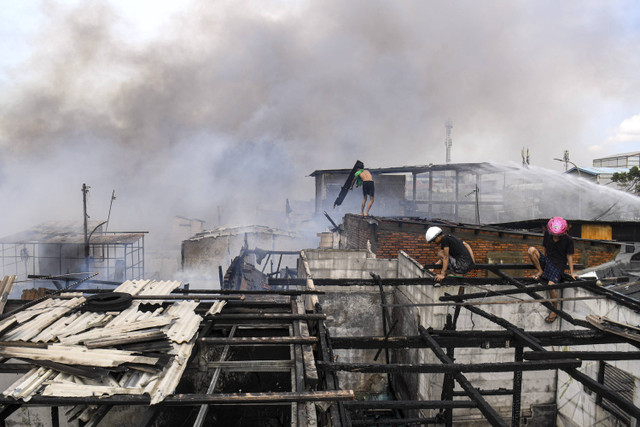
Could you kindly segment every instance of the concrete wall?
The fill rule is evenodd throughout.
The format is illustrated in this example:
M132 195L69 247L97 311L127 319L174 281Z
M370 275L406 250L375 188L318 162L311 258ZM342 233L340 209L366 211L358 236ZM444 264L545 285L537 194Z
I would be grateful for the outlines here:
M540 414L542 408L559 411L557 421L561 426L616 425L612 417L595 403L595 397L585 391L583 386L562 372L550 371L523 372L521 412L522 422L528 425L542 425L549 420L549 413ZM375 272L384 278L414 278L428 276L420 263L405 252L400 251L395 259L374 259L366 250L305 250L312 278L369 279L369 272ZM319 289L327 293L319 297L327 317L327 324L333 336L383 336L379 289L374 287L350 286ZM481 302L502 302L498 304L486 304L478 307L527 330L548 331L572 328L561 320L549 325L543 320L548 312L537 304L507 303L510 297L488 297ZM445 326L447 314L453 314L454 306L393 306L391 315L392 321L398 321L392 336L417 336L419 326L441 330ZM394 374L391 378L393 389L398 399L441 400L443 374ZM640 314L612 302L598 299L593 300L565 302L562 308L579 319L591 314L604 315L615 321L632 325L640 325ZM441 295L458 293L458 286L413 285L384 288L387 303L400 304L438 303ZM490 363L514 361L515 348L477 348L455 349L455 363ZM386 375L371 374L339 373L340 387L363 393L375 393L386 392L389 386ZM466 377L477 389L512 388L513 373L466 373ZM399 349L391 352L391 363L423 364L440 362L429 349ZM462 308L457 323L457 329L470 331L503 330L503 328ZM376 350L336 350L339 362L372 363ZM455 409L455 424L483 426L487 422L478 409ZM485 396L486 401L508 422L511 418L512 396ZM637 389L640 385L640 364L636 361L611 362L616 367L634 375ZM550 348L550 350L634 351L630 345L601 345L590 348ZM596 379L598 362L584 362L581 370ZM564 298L587 296L593 296L578 289L564 291ZM435 411L426 410L409 416L435 416ZM481 286L483 290L502 290L505 286ZM640 392L636 391L634 398L635 405L640 405ZM385 363L383 352L377 362ZM479 291L467 285L467 292Z
M324 286L317 289L326 293L319 296L319 301L327 317L326 324L332 336L383 336L383 331L380 292L378 287L370 286L328 287ZM304 250L312 278L371 279L370 271L384 278L397 278L397 260L381 259L372 258L366 250ZM384 393L387 389L387 379L385 374L365 374L338 372L339 386L344 389L352 389L358 393ZM372 363L377 350L337 349L335 353L340 363ZM387 287L385 294L388 302L394 300L390 291ZM378 363L385 363L384 356L378 358ZM299 274L305 270L299 267Z
M596 403L596 396L592 393L587 393L581 383L574 380L564 372L560 372L558 376L558 425L576 427L589 425L608 426L617 426L615 418ZM592 300L564 301L562 308L577 318L582 319L589 315L603 316L613 321L637 327L640 323L640 313L634 311L609 300L601 299L590 299ZM640 407L640 361L636 360L629 361L613 361L608 363L632 375L635 381L634 405ZM600 345L567 347L565 351L615 351L619 352L638 351L635 347L628 344L604 344ZM580 371L588 375L597 380L599 361L584 361ZM563 298L582 297L593 297L592 293L577 288L564 290ZM571 324L565 323L560 319L561 330L568 330L575 329Z
M249 249L259 248L265 250L281 250L286 251L299 249L300 242L294 234L278 232L268 227L249 227L227 228L219 231L213 230L191 238L182 242L182 263L183 277L188 278L193 287L201 286L206 287L207 283L219 284L218 266L222 266L224 274L234 257L238 256L245 243L245 237ZM297 256L285 255L281 264L281 269L286 266L293 267ZM262 269L253 256L251 260L259 269ZM277 267L279 256L277 256L273 268ZM266 266L265 272L269 272L270 266ZM262 262L267 262L266 257Z
M425 328L444 329L447 313L453 314L453 306L424 306L422 307L395 307L392 319L402 319L395 335L413 336L418 334L418 324ZM480 308L530 330L551 330L558 327L558 323L549 325L543 321L547 313L540 310L539 304L495 304L482 306ZM523 416L531 415L531 406L555 403L555 390L556 376L537 372L523 372L522 407ZM401 390L404 394L401 398L425 400L440 400L444 374L419 374L417 375L397 375L394 380L396 390ZM398 286L394 295L396 304L436 303L445 293L457 294L458 286ZM481 363L514 362L515 349L468 348L455 350L455 363ZM467 373L465 375L475 387L482 389L510 388L513 380L513 373ZM505 330L497 325L462 308L456 325L458 330ZM394 361L398 363L412 363L416 364L441 363L429 349L407 349L396 351ZM398 257L399 271L403 272L400 277L417 277L425 274L417 262L401 252ZM486 426L486 420L477 409L456 409L454 413L456 423L475 423ZM511 416L511 396L487 396L486 401L508 421ZM483 286L482 289L500 290L504 286ZM505 300L506 297L486 298L486 301ZM437 411L423 411L425 416L434 416ZM462 390L458 385L455 390Z

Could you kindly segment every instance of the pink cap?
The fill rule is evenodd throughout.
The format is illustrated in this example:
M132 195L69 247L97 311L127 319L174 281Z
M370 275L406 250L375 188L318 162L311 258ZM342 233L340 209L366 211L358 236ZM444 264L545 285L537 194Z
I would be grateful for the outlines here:
M548 221L547 228L551 234L558 235L562 234L567 231L567 222L561 217L553 217Z

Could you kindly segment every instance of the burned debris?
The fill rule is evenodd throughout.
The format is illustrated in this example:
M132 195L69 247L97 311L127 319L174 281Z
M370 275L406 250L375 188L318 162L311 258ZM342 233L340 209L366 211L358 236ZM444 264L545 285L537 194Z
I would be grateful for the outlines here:
M566 420L566 410L580 411L583 426L594 421L632 423L640 417L640 409L634 399L640 355L640 304L634 296L635 282L626 277L598 277L598 266L635 253L625 245L577 237L581 269L594 269L593 276L549 286L527 277L532 268L522 252L539 236L535 232L443 222L437 223L473 242L478 262L470 274L435 282L429 271L434 265L420 239L429 223L412 218L363 218L347 215L337 231L340 249L264 249L239 235L241 246L225 271L209 262L210 271L218 270L219 290L176 281L128 280L118 284L79 274L38 278L42 281L57 281L61 288L25 305L7 298L16 277L3 278L1 300L7 303L0 321L0 371L15 378L3 387L1 419L8 425L15 413L40 407L50 408L51 425L59 425L61 415L80 425L113 425L125 420L131 425L369 426L374 425L553 425L557 419ZM555 312L560 320L546 325L543 313ZM551 289L560 292L557 309L547 292ZM283 260L294 257L295 265Z

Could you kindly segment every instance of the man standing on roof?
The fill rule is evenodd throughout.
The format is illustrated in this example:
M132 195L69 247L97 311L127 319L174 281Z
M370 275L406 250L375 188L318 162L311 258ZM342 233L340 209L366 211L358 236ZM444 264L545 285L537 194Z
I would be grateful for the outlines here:
M371 173L367 170L363 168L359 170L355 173L355 179L350 188L353 189L354 183L358 188L361 184L363 188L363 200L361 210L361 216L369 216L369 211L374 201L374 195L375 191L374 182ZM365 206L367 202L367 196L369 196L369 202L365 213Z
M560 217L554 217L549 220L547 226L544 231L543 238L542 251L532 246L528 250L529 257L535 266L537 271L533 278L538 279L543 278L550 285L556 284L560 282L564 271L568 263L570 276L575 280L573 254L574 256L574 245L572 237L566 233L568 226L566 220ZM556 313L551 312L545 320L548 324L554 322L557 317ZM556 299L558 295L556 290L550 290L549 292L551 299ZM554 300L553 304L554 308L558 309L558 302Z
M458 274L464 274L471 270L475 265L475 260L472 249L467 243L452 235L448 234L444 234L441 228L433 226L428 229L425 236L428 243L440 244L441 250L437 253L438 260L435 264L442 264L442 268L440 273L436 275L435 280L440 281L444 279L450 270Z

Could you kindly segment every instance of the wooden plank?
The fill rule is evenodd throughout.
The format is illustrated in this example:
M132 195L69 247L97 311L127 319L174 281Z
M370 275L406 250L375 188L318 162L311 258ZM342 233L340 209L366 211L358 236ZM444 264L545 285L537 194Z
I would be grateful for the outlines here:
M230 372L287 372L291 370L293 366L293 362L290 360L236 360L232 361L218 361L210 362L206 365L210 368L220 368Z
M318 383L318 374L315 363L315 358L311 345L302 345L306 384L313 390L317 389ZM298 322L296 332L303 338L309 338L310 336L308 326L306 322ZM293 301L291 305L297 306L297 310L298 314L305 314L305 307L303 301L297 297L294 303Z
M3 313L8 297L12 290L16 278L15 274L11 276L5 276L0 284L0 313Z
M300 337L292 336L287 337L281 336L283 337L236 337L232 338L224 337L207 337L199 338L198 341L211 345L224 345L235 346L258 345L279 345L302 344L317 344L317 338L309 336L307 337Z
M581 366L582 362L577 359L559 359L530 362L477 363L475 364L458 364L454 363L436 364L392 364L338 363L330 363L319 361L317 363L318 368L324 370L366 373L414 372L417 373L449 373L472 372L513 372L514 370L531 371L547 370L567 368L576 368Z
M616 322L608 318L594 315L589 315L585 318L590 324L603 331L608 332L640 343L640 328L634 326Z
M276 403L289 404L293 402L326 402L355 400L355 394L353 390L333 390L331 391L290 392L270 393L230 393L208 394L176 394L168 396L157 405L164 406L198 406L203 404L214 405ZM60 406L87 405L98 405L102 404L115 405L149 405L151 401L149 395L131 395L121 396L117 395L105 397L90 396L59 398L36 395L26 402L19 401L11 397L0 396L0 405L14 404L19 402L26 406L49 406L56 405Z
M280 313L240 313L238 314L220 314L213 317L214 321L223 320L232 320L236 321L241 320L250 320L269 321L272 320L277 321L312 320L326 320L326 315L310 314L302 314Z

